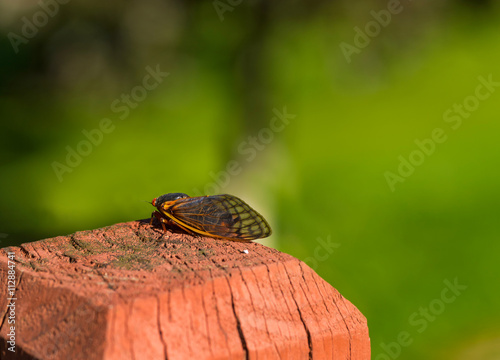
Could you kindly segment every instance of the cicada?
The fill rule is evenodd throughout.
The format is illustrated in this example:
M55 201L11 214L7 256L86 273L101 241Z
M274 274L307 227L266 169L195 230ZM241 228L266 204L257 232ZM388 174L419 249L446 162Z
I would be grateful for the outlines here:
M183 193L169 193L156 198L150 203L158 209L152 213L150 225L155 217L161 222L162 228L166 232L165 224L173 223L190 234L194 234L237 241L248 241L268 237L272 231L267 221L246 203L237 197L228 194L196 197L191 197Z

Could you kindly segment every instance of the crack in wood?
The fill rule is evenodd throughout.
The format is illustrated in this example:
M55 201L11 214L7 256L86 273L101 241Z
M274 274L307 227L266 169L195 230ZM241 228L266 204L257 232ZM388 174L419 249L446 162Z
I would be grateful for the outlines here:
M273 345L274 350L275 350L277 355L281 360L281 355L274 338L270 333L267 321L267 317L263 315L263 318L268 336ZM267 304L266 299L262 294L260 286L257 286L258 291L265 305L265 310L270 310L270 309ZM255 280L255 284L259 284L259 281L256 276L253 269L251 267L249 270L252 275L254 276ZM244 283L248 291L248 285L245 280ZM240 269L241 273L241 274L243 278L243 273ZM249 290L250 295L251 297L251 293Z
M208 317L208 313L206 308L204 296L201 296L201 299L203 310L205 317L205 326L207 334L208 344L212 358L213 356L213 350L211 341L211 337L210 333ZM200 290L203 292L203 289Z
M237 329L241 343L245 356L245 360L249 360L249 351L244 334L242 328L241 322L237 314L235 307L234 297L232 288L230 282L228 278L226 278L230 291L231 297L231 303L233 314L234 317L236 321Z
M301 271L301 276L303 280L299 285L307 301L310 308L312 309L316 308L312 306L311 301L309 298L308 294L311 294L311 290L309 288L309 281L305 279L305 277L304 272L302 267L302 263L298 263ZM331 335L332 340L334 338L334 334L331 327L327 327L327 328ZM321 296L322 301L325 308L327 312L329 312L323 297ZM316 320L317 323L321 322L320 321L317 315L314 311L314 316ZM303 289L305 285L306 289ZM312 280L315 281L315 279Z
M311 333L305 321L301 310L294 296L292 296L292 298L297 308L300 319L302 323L307 334L309 349L309 354L308 359L311 360L313 359L313 347ZM287 275L288 279L293 290L296 291L289 274L287 268L286 270L286 266L283 266Z
M163 351L164 357L165 360L168 360L167 344L166 344L161 327L161 318L160 313L161 315L160 308L161 308L160 299L159 295L156 296L157 304L157 323L158 331L161 343L163 347Z

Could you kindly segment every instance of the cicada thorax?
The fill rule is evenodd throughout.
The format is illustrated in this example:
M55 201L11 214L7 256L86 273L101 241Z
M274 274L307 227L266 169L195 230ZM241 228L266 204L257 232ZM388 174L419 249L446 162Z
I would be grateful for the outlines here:
M165 203L167 202L171 202L182 198L188 198L190 197L186 194L182 193L168 193L170 194L165 194L157 198L153 199L152 204L156 207L160 206Z

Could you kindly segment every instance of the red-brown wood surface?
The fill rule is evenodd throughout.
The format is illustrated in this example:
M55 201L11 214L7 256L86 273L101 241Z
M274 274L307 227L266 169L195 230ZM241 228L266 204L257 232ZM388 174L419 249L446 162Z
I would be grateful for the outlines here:
M370 346L366 319L355 307L304 263L288 255L256 243L239 243L168 232L163 236L159 230L148 225L148 221L134 221L2 249L0 253L0 305L2 324L0 331L0 358L8 359L197 359L370 359ZM14 252L16 259L16 353L7 350L7 335L9 326L7 322L7 251Z

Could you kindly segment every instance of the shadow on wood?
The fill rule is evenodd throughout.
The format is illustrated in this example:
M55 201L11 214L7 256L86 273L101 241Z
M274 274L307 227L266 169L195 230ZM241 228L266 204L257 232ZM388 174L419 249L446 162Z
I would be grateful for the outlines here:
M2 318L0 353L2 359L254 359L370 359L370 344L366 319L357 309L304 263L288 255L256 243L240 243L168 232L164 235L144 220L130 222L2 249L0 261L1 284L8 284L7 251L15 254L15 335L16 353L8 350L9 315L7 285L0 288L0 307Z

